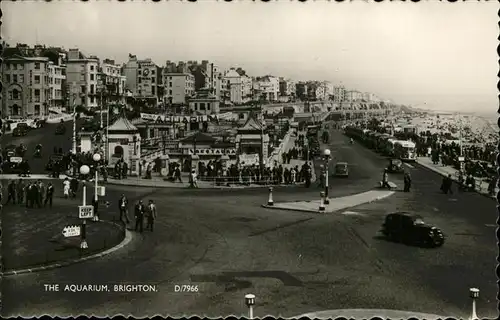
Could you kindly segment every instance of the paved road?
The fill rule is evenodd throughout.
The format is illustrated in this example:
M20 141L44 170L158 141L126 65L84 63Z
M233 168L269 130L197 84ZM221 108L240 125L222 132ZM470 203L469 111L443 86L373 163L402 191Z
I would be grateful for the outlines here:
M350 209L357 214L318 215L263 209L258 206L267 199L267 190L207 190L137 189L115 186L117 194L122 190L156 200L160 211L155 233L137 234L128 247L102 259L40 273L3 278L3 316L23 315L28 316L48 313L63 316L78 313L100 316L120 313L138 316L158 314L177 316L185 314L202 314L207 316L242 315L247 311L243 301L244 294L252 292L257 296L256 316L273 315L291 316L319 310L345 308L386 308L466 317L470 309L468 288L475 285L481 289L478 311L480 317L494 316L496 311L495 259L497 252L495 245L494 228L487 225L496 223L495 201L476 194L461 194L457 196L447 196L437 193L441 177L416 166L410 169L415 184L412 193L399 193L388 199ZM448 236L447 244L437 249L421 249L387 242L378 238L377 234L385 212L404 209L418 211L430 222L441 226ZM372 175L380 175L384 159L357 145L342 149L347 139L336 134L331 147L338 158L352 163L351 175L359 184L372 185ZM155 284L158 292L95 292L91 293L43 292L43 284L109 284L111 289L113 284ZM175 284L198 285L198 293L174 293ZM332 192L342 192L353 187L354 183L345 182ZM284 189L274 197L297 198L297 194L286 195Z
M52 155L54 147L62 148L64 152L71 150L72 144L72 128L73 122L69 121L65 123L66 131L66 135L55 135L55 130L58 124L46 124L44 128L31 130L26 136L20 137L14 137L10 134L2 135L0 138L0 145L4 147L10 144L18 145L22 143L27 147L26 157L31 168L32 173L45 173L45 166L47 163L50 155ZM43 145L42 158L33 158L33 154L35 146L40 143Z

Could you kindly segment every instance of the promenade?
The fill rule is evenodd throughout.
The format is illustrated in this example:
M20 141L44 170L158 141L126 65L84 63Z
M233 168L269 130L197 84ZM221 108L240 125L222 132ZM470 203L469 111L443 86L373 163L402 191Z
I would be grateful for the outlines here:
M422 166L439 174L444 177L450 175L453 181L458 182L458 177L459 171L454 168L450 166L444 166L440 164L434 165L430 157L418 157L416 163ZM477 189L476 192L477 192L488 197L494 198L499 190L498 186L495 187L494 197L489 195L488 188L489 182L484 179L479 178L475 177Z

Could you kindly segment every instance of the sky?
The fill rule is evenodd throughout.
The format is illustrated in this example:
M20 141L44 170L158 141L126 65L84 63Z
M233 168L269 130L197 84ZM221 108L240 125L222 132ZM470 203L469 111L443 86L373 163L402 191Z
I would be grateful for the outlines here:
M162 67L166 61L209 60L223 68L242 67L251 76L273 75L298 80L326 80L365 92L372 92L384 99L421 108L469 112L494 113L498 108L497 87L498 59L496 50L498 33L498 12L500 5L497 1L470 1L453 3L432 1L415 3L409 2L387 2L377 3L358 0L343 3L311 0L305 3L282 0L266 3L244 0L229 2L205 0L194 3L177 0L159 2L133 1L124 2L92 0L86 3L78 1L30 1L1 3L3 14L2 35L8 44L22 43L79 48L84 54L113 59L120 63L127 62L129 53L137 55L139 59L149 58Z

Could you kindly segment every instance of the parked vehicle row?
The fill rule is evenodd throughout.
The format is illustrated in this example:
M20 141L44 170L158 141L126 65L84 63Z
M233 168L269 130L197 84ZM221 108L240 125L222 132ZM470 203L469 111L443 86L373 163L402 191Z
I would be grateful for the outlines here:
M388 134L361 128L356 126L346 126L344 129L345 134L349 137L363 144L369 148L383 155L404 161L416 161L416 147L415 143L411 141L399 140L395 137Z

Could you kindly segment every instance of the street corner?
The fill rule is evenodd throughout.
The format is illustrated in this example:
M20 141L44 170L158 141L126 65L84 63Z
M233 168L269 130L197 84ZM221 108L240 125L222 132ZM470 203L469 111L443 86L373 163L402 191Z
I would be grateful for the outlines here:
M370 191L342 197L331 198L326 201L324 199L318 200L299 201L281 202L275 202L271 199L266 203L261 205L262 208L268 209L303 212L323 214L328 213L334 213L364 204L375 202L389 197L396 193L395 191L383 190L370 190Z
M85 227L85 232L87 245L86 249L80 249L82 229L81 220L67 214L70 208L38 209L27 209L23 207L9 206L2 216L3 228L3 242L8 244L2 252L4 275L38 271L70 264L97 254L101 253L122 243L128 233L122 225L108 221L88 221Z

